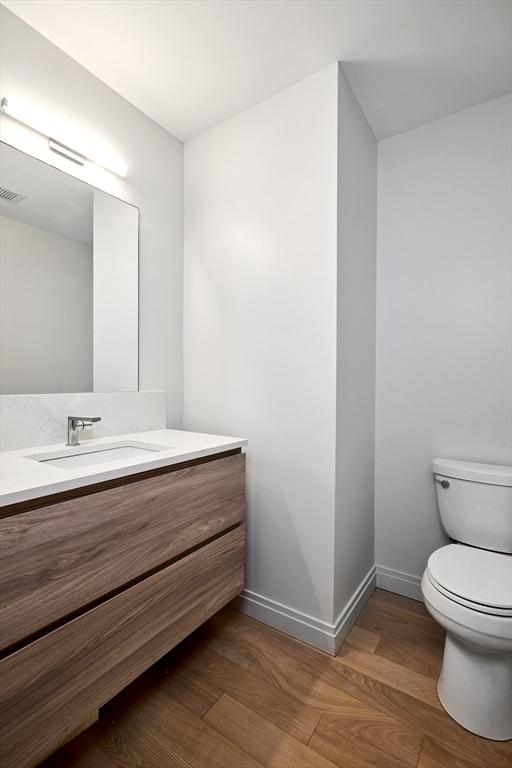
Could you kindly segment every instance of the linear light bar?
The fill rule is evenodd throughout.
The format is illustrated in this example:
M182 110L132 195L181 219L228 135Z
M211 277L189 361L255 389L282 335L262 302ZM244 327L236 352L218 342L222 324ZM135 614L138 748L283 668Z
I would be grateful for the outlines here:
M100 167L119 176L124 177L128 176L128 169L125 163L118 158L109 153L103 152L99 149L92 149L88 155L83 154L63 143L34 126L31 120L19 113L17 114L10 109L7 98L3 97L0 102L0 106L1 112L9 116L10 118L34 131L48 140L49 149L55 153L78 165L83 166L87 163L91 163Z
M83 155L78 153L73 149L50 137L48 139L48 145L50 149L57 154L81 166L84 166L88 159Z

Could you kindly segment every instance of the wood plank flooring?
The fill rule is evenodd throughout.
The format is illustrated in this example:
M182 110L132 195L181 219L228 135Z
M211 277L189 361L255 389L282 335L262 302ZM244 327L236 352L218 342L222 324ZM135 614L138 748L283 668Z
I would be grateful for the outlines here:
M43 768L336 768L512 768L512 742L502 743L485 740L462 729L441 708L435 691L442 655L443 633L420 603L377 589L335 659L230 609L224 609L103 708L98 721L48 760Z

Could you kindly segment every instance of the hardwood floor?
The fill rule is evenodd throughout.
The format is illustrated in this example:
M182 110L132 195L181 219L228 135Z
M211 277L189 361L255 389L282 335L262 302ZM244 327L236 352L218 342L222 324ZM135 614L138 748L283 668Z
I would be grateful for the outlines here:
M491 742L464 731L442 709L435 693L443 646L443 633L420 603L377 589L335 659L228 608L223 610L99 711L99 720L43 764L47 768L372 768L509 768L512 764L512 743Z

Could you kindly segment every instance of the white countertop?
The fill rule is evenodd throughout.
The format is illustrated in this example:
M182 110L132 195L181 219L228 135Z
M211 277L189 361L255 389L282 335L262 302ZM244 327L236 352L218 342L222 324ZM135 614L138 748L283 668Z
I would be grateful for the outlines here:
M164 429L118 435L88 440L82 437L79 448L103 447L113 443L144 443L161 446L161 450L146 455L108 461L90 466L63 469L31 458L48 452L73 453L80 449L72 448L66 449L64 443L0 452L0 506L7 505L122 477L246 446L247 439Z

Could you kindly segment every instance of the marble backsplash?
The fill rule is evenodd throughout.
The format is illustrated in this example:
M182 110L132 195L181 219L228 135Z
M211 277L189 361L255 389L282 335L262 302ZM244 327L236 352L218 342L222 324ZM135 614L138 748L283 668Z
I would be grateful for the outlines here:
M0 395L0 450L8 450L66 442L67 415L100 416L102 420L85 431L80 439L83 443L87 439L161 428L166 428L166 393L161 391L141 392L47 394L37 395Z

